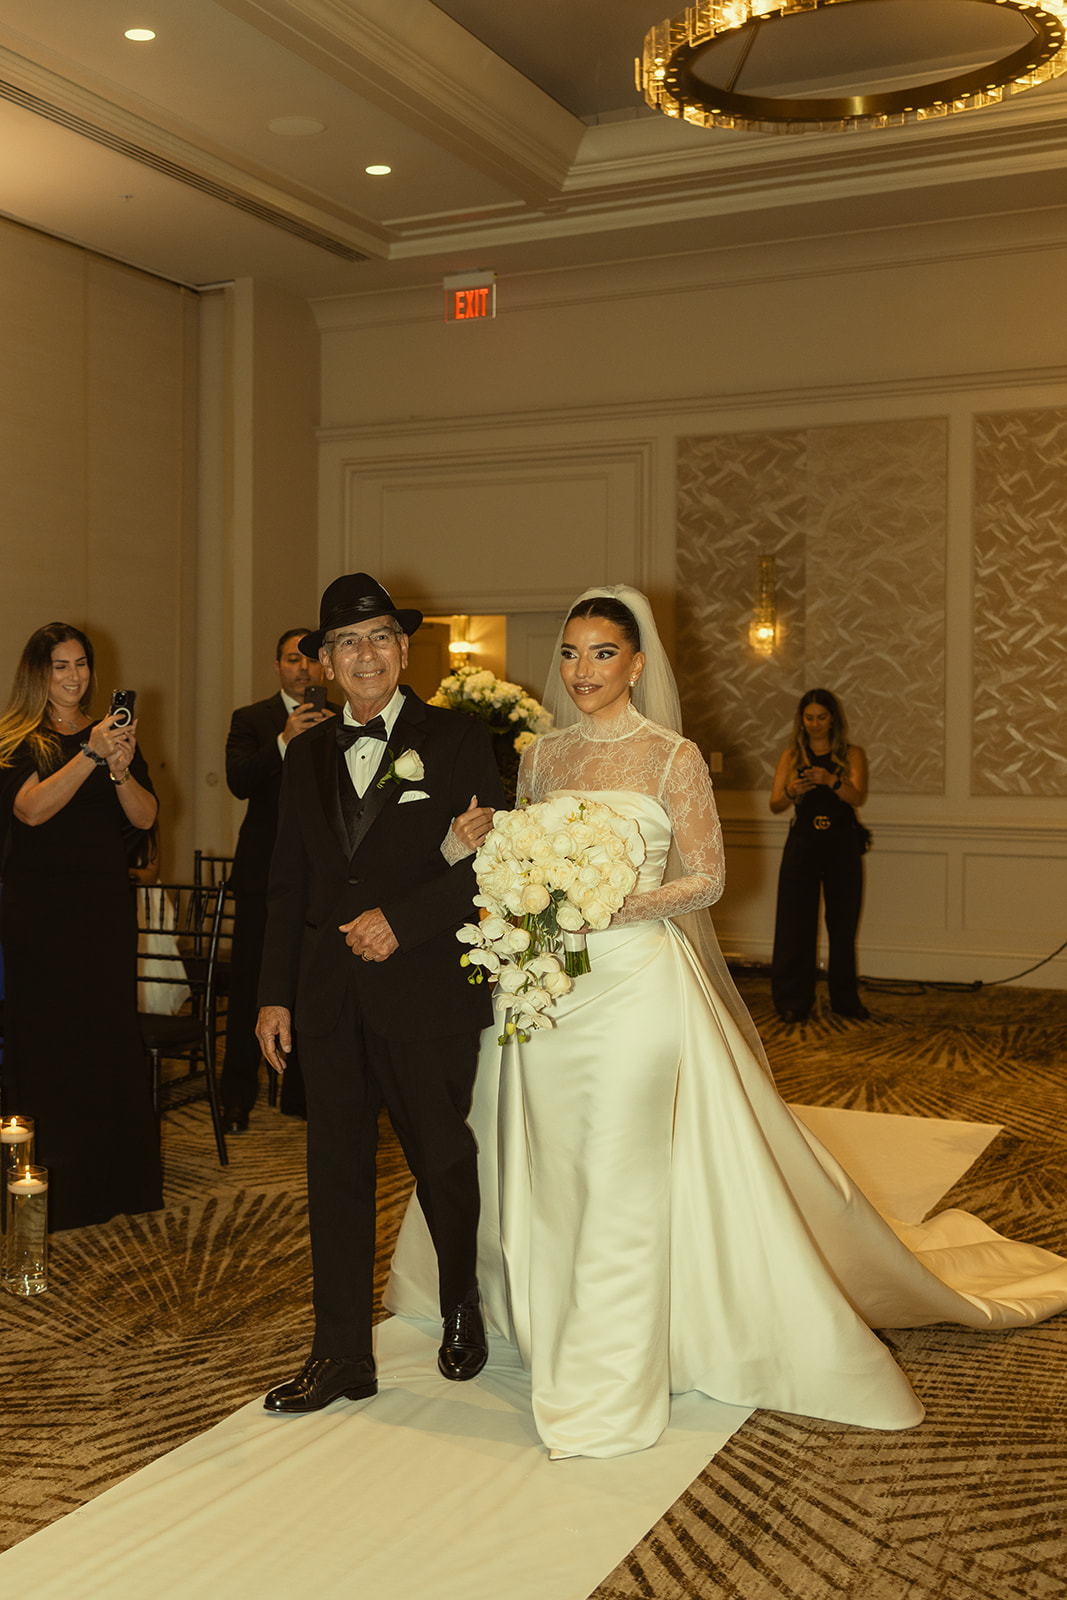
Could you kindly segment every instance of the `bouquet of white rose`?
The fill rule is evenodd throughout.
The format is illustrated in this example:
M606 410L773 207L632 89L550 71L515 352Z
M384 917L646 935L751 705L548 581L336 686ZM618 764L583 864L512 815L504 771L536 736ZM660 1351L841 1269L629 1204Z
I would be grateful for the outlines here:
M474 859L479 892L474 901L487 912L480 924L464 924L456 937L471 948L461 957L461 964L473 968L469 981L496 983L495 1006L508 1014L499 1043L514 1035L524 1043L533 1031L554 1026L547 1013L557 995L568 993L575 977L590 970L584 931L605 929L634 886L646 849L636 824L599 803L561 794L547 801L496 814L491 831Z
M514 800L519 760L524 750L541 734L551 730L553 719L544 707L519 685L498 679L492 671L465 664L443 679L429 704L456 710L475 717L485 723L492 737L496 759L508 797Z

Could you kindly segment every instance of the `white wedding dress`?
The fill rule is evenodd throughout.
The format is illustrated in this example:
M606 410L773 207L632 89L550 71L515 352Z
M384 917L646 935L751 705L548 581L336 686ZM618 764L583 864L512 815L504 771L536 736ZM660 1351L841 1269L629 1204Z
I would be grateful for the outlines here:
M497 1025L485 1031L470 1121L479 1142L482 1201L478 1277L489 1326L516 1344L531 1375L535 1421L544 1443L562 1454L608 1457L652 1446L668 1422L671 1393L697 1389L719 1400L892 1430L919 1423L923 1406L873 1328L911 1327L945 1321L986 1329L1029 1324L1067 1308L1067 1262L1045 1250L1004 1240L974 1217L952 1210L917 1228L888 1223L874 1210L835 1160L788 1110L753 1049L746 1017L736 1021L671 916L693 911L722 893L722 845L706 770L694 746L626 711L618 737L603 740L591 720L539 741L525 758L519 791L539 800L559 791L594 798L638 822L648 852L637 889L608 931L588 935L591 968L553 1008L555 1028L500 1048ZM413 1198L398 1244L386 1303L400 1315L437 1316L436 1265L425 1224ZM680 850L681 873L664 883L672 835Z

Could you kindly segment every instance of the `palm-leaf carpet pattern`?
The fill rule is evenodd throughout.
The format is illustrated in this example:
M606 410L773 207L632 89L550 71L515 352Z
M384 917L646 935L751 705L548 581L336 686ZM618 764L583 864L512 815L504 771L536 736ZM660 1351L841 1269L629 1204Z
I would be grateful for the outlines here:
M924 1426L906 1434L884 1434L758 1411L596 1592L596 1600L675 1600L695 1596L962 1600L1061 1600L1067 1587L1067 1316L1033 1329L986 1336L945 1326L886 1335L928 1408ZM203 1100L185 1100L179 1083L163 1123L166 1209L54 1237L49 1293L28 1301L0 1294L5 1480L0 1490L0 1547L7 1548L220 1419L299 1366L309 1344L310 1267L304 1223L303 1124L259 1104L250 1134L230 1139L231 1165L218 1168ZM1028 990L868 995L872 1020L848 1023L820 1009L805 1027L784 1028L774 1016L764 974L740 976L785 1098L801 1103L1005 1124L1005 1130L947 1197L1010 1235L1067 1251L1067 1086L1067 993ZM379 1188L379 1294L411 1179L383 1117Z

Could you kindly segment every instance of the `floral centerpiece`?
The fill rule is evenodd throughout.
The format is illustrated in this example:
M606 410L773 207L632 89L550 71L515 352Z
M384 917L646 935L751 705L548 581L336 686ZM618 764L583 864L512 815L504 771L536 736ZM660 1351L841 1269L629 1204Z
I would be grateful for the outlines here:
M541 734L550 730L553 719L543 706L520 686L498 678L491 671L464 664L443 679L429 704L453 709L478 718L486 724L493 738L494 752L508 799L514 803L519 761L523 751Z
M602 803L560 794L546 801L495 814L493 825L474 862L479 891L474 901L486 912L479 924L467 923L456 934L467 947L460 964L471 967L470 981L496 983L495 1006L506 1013L500 1044L513 1036L525 1043L533 1031L554 1026L547 1014L555 998L570 991L575 978L591 970L584 932L605 929L637 883L637 869L645 858L645 846L636 823L619 815Z

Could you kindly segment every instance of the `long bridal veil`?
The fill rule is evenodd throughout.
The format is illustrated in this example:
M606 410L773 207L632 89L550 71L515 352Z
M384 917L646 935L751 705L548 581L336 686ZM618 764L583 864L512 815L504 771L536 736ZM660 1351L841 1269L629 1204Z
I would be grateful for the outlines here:
M606 585L589 588L576 598L570 609L591 598L609 598L622 603L633 613L638 625L645 665L631 696L634 710L651 722L682 735L681 709L676 680L660 638L649 601L643 593L627 585ZM671 919L689 940L713 989L719 996L763 1069L773 1077L762 1042L723 958L710 911L706 909ZM583 715L565 689L558 669L566 620L559 630L542 703L553 715L557 729L575 725ZM684 875L685 868L676 846L672 843L663 881L671 881Z

